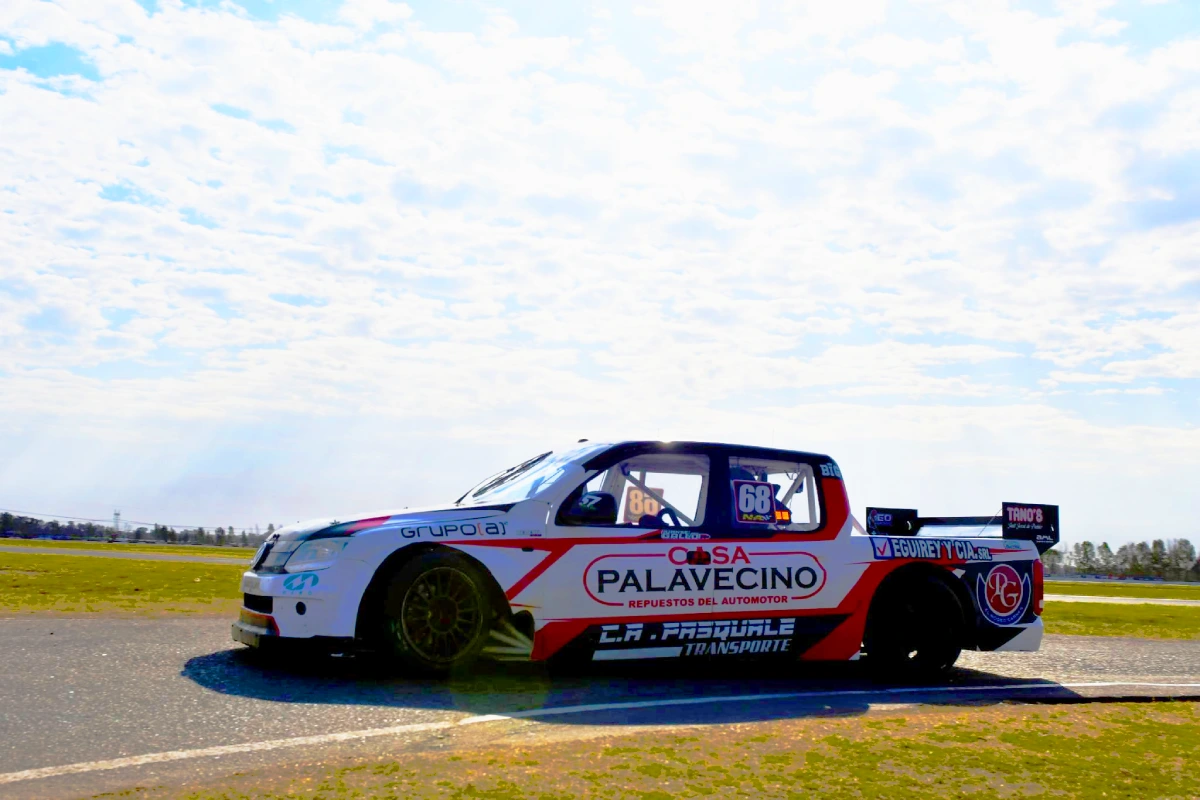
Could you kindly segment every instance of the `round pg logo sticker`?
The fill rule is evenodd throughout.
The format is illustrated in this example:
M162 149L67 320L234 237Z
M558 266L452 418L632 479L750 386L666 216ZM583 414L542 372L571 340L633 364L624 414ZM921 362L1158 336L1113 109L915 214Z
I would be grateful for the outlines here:
M1003 626L1015 624L1023 618L1029 606L1032 596L1029 575L1020 576L1016 569L1008 564L994 565L985 577L982 573L977 576L976 590L978 605L985 618L993 624Z

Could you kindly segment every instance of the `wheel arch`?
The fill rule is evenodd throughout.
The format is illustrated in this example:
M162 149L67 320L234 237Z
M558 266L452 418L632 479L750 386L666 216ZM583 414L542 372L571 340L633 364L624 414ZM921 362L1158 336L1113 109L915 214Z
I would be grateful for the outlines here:
M412 543L390 553L376 569L359 602L355 628L355 639L368 641L382 619L385 593L390 580L413 559L432 552L443 552L450 553L472 564L484 577L492 607L500 616L511 615L511 610L505 593L486 566L476 558L456 548L436 543Z
M908 583L929 580L935 580L945 585L953 594L958 601L963 622L961 646L965 649L977 649L977 639L978 613L973 596L967 584L950 570L942 566L925 562L914 562L902 566L888 574L880 583L873 595L868 613L867 626L871 625L871 615L878 601L890 592L896 591Z

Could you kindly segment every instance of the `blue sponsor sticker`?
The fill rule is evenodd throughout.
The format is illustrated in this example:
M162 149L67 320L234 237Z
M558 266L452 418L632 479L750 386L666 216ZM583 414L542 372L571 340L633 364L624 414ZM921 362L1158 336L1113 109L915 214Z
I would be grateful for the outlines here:
M884 537L871 537L873 556L876 560L892 559L894 555L891 539Z
M955 562L985 562L992 561L992 554L988 546L977 546L967 540L912 537L870 537L873 559L878 560L901 559L916 559Z
M283 583L283 590L291 592L311 592L311 589L317 586L319 582L319 576L314 572L306 572L292 575L285 579Z

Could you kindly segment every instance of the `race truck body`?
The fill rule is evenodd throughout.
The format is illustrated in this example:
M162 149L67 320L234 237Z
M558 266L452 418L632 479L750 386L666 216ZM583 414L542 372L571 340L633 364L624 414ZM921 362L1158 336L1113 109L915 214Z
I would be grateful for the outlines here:
M482 656L510 660L558 661L735 658L853 661L861 656L891 672L934 673L950 668L962 649L1037 650L1041 640L1042 571L1039 554L1058 541L1058 507L1005 503L1000 514L991 517L921 518L912 510L870 508L863 529L852 516L840 467L825 455L736 445L687 442L627 442L612 444L581 443L570 450L542 454L486 480L448 506L291 525L267 538L242 580L244 604L233 639L257 647L303 639L342 652L365 647L393 658L410 673L445 674ZM965 531L965 536L931 535L938 528Z

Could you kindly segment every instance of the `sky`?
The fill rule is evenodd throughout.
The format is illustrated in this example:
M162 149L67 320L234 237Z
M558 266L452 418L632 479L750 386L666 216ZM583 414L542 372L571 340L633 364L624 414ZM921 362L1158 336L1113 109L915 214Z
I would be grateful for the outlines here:
M1200 4L1188 0L850 0L788 4L691 2L543 3L231 0L8 0L0 5L0 508L55 514L239 527L449 500L497 469L580 438L726 441L829 453L841 464L853 506L914 507L928 514L986 514L1008 501L1060 504L1065 541L1200 537Z

